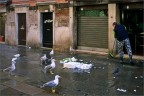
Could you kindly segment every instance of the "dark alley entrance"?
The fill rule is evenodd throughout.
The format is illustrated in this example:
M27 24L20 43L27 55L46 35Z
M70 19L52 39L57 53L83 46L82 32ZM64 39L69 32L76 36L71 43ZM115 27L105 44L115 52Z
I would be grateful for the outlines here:
M142 9L123 9L125 10L121 10L121 14L120 19L121 19L121 23L125 25L128 31L130 41L134 56L135 55L143 56L144 54L144 35L143 28L144 30L143 19L143 12L144 10Z

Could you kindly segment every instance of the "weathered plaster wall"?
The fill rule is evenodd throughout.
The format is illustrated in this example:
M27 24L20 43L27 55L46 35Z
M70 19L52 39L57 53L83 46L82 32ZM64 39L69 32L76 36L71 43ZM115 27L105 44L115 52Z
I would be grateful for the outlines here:
M22 13L26 13L26 45L34 47L40 47L40 34L38 30L38 16L37 11L33 10L28 10L28 8L26 7L19 7L14 9L16 10L7 14L6 27L5 36L6 34L5 40L7 41L4 41L8 44L13 45L17 45L18 43L18 19L17 14Z
M28 28L27 37L27 45L29 46L36 47L40 47L40 32L37 30L39 30L38 27L39 29L38 24L38 15L37 11L33 10L31 10L28 12L27 21L28 22L27 25L28 23L27 30Z
M108 36L109 40L108 43L109 41L108 48L110 52L113 50L116 52L116 42L114 48L113 47L115 41L113 29L113 25L112 27L113 22L119 22L119 17L120 11L119 13L118 5L116 4L108 4L108 11L109 17L108 15L109 19L108 17L109 22L108 20L108 25L109 31L108 29L108 34L109 38Z
M68 50L72 42L71 38L71 34L69 28L69 8L65 8L61 9L56 9L55 14L55 34L54 43L55 41L54 45L55 49L59 50L64 51Z
M15 19L15 15L14 11L12 12L7 13L6 23L5 32L5 43L11 45L16 45L16 37L17 39L16 34L16 28Z

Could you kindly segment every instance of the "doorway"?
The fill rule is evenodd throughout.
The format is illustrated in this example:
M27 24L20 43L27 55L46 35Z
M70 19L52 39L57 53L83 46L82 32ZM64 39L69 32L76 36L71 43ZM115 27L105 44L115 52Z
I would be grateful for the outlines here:
M144 10L142 9L135 9L131 10L122 10L121 13L121 23L125 25L128 31L130 41L133 53L135 55L143 56L144 54L144 30L143 32L144 28L143 17L143 12Z
M53 16L52 12L45 12L47 13L42 13L42 25L43 25L42 30L43 36L42 34L42 39L43 47L45 47L52 48L53 46Z
M0 42L4 42L5 41L4 37L5 39L5 27L6 17L6 13L0 13Z
M18 13L18 45L26 45L26 14L24 13Z

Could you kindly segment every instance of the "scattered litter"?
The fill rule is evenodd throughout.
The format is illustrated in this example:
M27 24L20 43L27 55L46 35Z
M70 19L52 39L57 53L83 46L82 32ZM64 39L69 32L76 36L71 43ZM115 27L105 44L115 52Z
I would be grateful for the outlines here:
M136 92L136 90L132 90L135 92Z
M70 58L66 58L62 60L60 60L60 63L64 63L71 62L76 62L78 60L74 57Z
M138 85L137 87L139 87Z
M63 64L63 68L73 68L84 69L88 69L92 68L92 64L88 64L77 62L68 62Z
M82 59L78 60L82 62L83 60Z
M69 68L76 69L76 71L80 72L78 71L83 72L91 73L89 72L93 65L93 64L86 62L88 63L81 62L79 62L84 60L79 60L74 57L71 58L64 58L63 60L59 60L61 61L59 62L63 64L63 68Z
M113 78L115 78L114 76Z
M138 77L135 77L136 80Z
M91 72L86 72L89 73Z
M143 76L140 76L140 78L143 78Z
M120 89L118 88L117 90L119 91L126 92L128 90Z
M106 69L104 67L101 69Z
M113 72L114 75L117 75L119 72L119 68L116 68Z
M111 63L107 64L110 65L111 65Z

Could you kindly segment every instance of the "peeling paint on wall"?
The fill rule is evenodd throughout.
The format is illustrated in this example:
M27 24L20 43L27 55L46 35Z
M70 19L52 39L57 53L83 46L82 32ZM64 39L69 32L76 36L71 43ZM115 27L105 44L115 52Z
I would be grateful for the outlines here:
M39 32L38 29L39 31L38 26L38 19L37 12L33 10L31 10L30 12L29 10L28 19L28 26L27 39L27 45L29 46L36 47L40 47L39 38L38 40L39 36Z
M15 17L14 12L9 12L11 13L7 13L6 25L5 32L5 40L7 41L4 41L8 44L12 45L16 45L16 37L17 39L16 34L16 30L15 21Z
M60 27L64 27L62 26L68 27L69 25L69 12L68 8L64 8L66 9L57 9L56 12L56 20L57 24L56 22L57 25L55 26Z
M54 48L57 50L64 51L68 51L72 41L71 42L71 38L69 30L69 8L65 8L63 9L56 9L55 16L56 14L55 18L56 16L55 21L55 41Z

